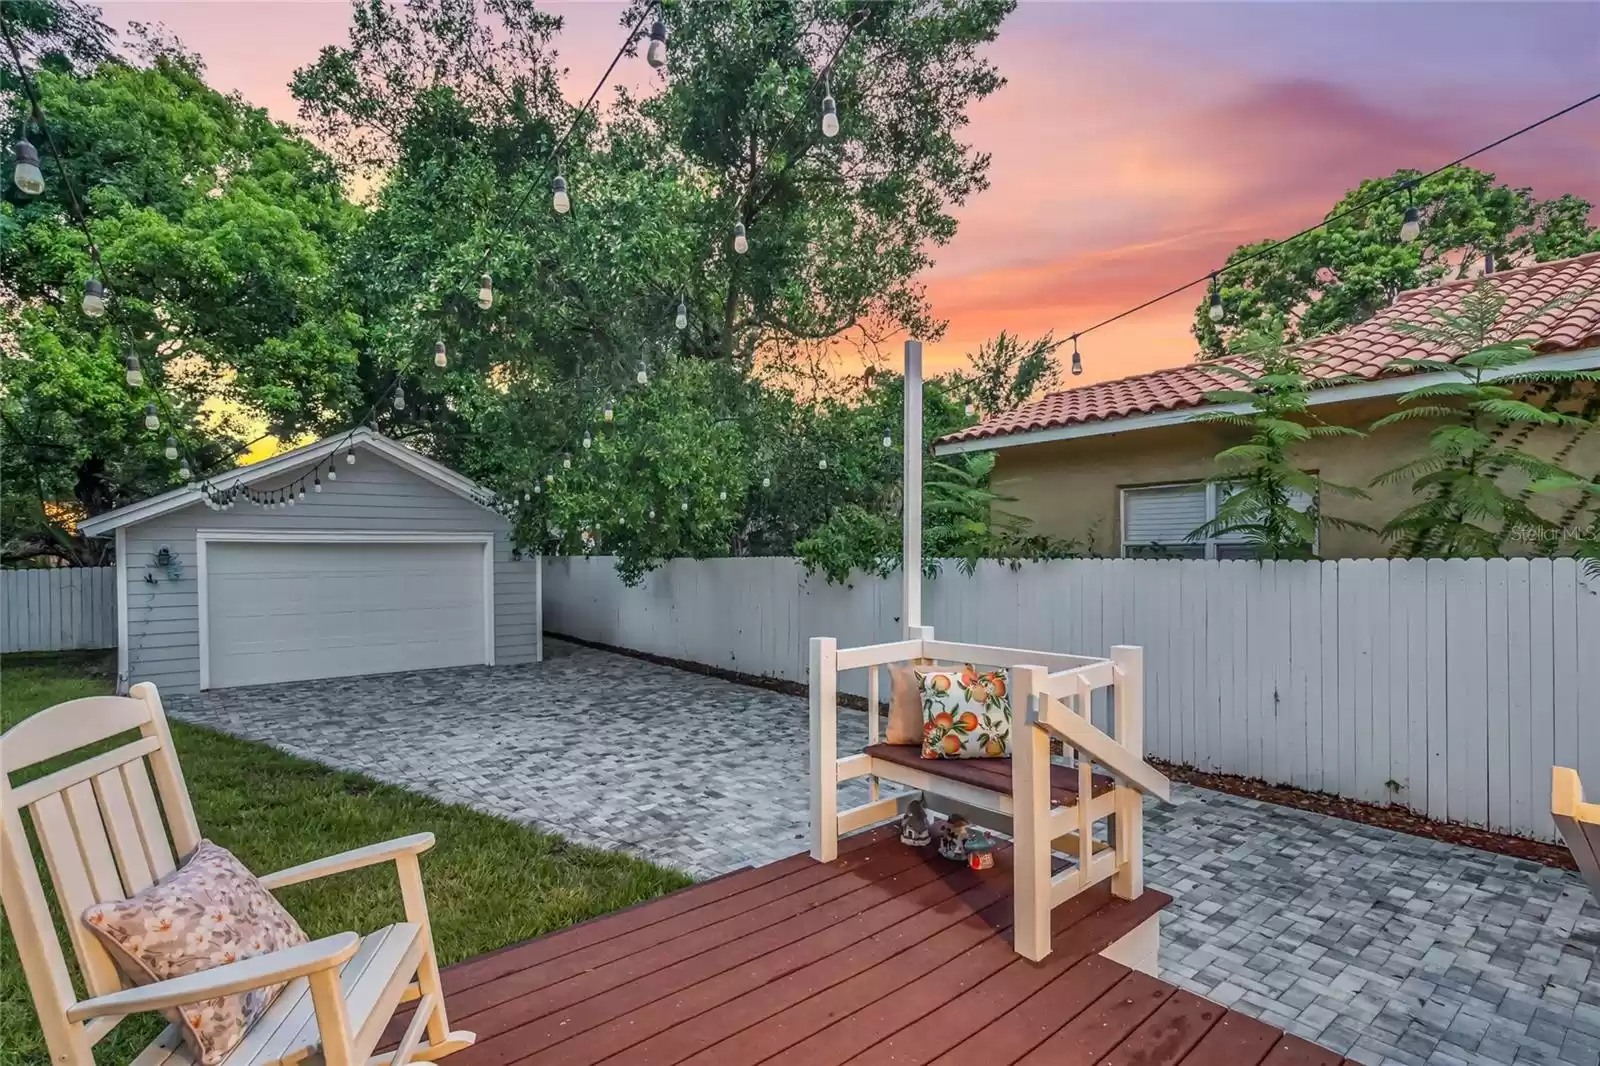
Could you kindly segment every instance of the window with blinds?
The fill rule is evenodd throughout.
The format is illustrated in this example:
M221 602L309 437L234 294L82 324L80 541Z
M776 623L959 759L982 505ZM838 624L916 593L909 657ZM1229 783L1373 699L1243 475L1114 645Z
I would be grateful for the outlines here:
M1202 540L1190 540L1188 535L1215 516L1218 505L1229 495L1227 486L1195 482L1189 483L1122 489L1122 554L1126 557L1250 559L1256 556L1243 533L1236 532ZM1303 510L1311 505L1311 497L1305 497L1299 507Z

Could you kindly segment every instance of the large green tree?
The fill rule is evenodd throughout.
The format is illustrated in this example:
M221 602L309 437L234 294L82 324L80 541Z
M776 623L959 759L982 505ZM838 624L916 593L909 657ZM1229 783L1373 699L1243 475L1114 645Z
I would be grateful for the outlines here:
M1548 261L1600 249L1600 230L1590 224L1591 204L1571 194L1541 201L1527 188L1513 188L1497 182L1493 174L1460 165L1424 179L1418 172L1402 170L1388 177L1365 180L1329 209L1327 226L1277 249L1270 239L1238 247L1218 272L1224 312L1220 323L1211 321L1209 295L1196 307L1192 329L1204 358L1223 355L1230 341L1283 324L1288 341L1304 339L1361 322L1390 303L1402 291L1476 274L1490 258L1498 270L1531 261ZM1417 207L1421 225L1418 239L1408 243L1400 239L1406 207Z
M178 464L162 456L164 437L173 433L199 473L225 460L250 425L289 435L345 423L353 403L351 384L360 329L334 279L341 246L361 223L361 211L344 200L338 176L323 154L238 98L208 88L195 58L158 47L147 65L113 57L80 71L52 63L31 72L66 172L44 151L45 193L28 198L8 182L0 206L0 332L7 339L0 421L5 438L4 543L8 560L50 555L69 561L97 561L97 550L72 534L72 522L175 484ZM111 296L105 318L89 319L78 308L84 282L96 273L85 237L69 214L67 177L79 192ZM13 130L26 110L15 78L0 101L0 120ZM124 358L139 358L146 384L137 390L124 384ZM146 404L156 401L159 389L162 428L150 433L143 425ZM44 131L30 122L30 136L43 147Z

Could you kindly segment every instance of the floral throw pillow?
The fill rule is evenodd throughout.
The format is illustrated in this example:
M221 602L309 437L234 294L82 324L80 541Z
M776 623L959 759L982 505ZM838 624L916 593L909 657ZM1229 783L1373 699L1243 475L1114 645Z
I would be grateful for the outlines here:
M924 718L922 757L926 759L1004 757L1010 756L1011 711L1004 672L978 673L970 663L959 671L918 671Z
M308 938L293 918L230 852L208 841L202 841L192 856L168 877L127 899L95 904L81 917L136 986L173 978L305 943ZM165 1011L203 1066L214 1066L228 1055L283 988L281 984L190 1004Z

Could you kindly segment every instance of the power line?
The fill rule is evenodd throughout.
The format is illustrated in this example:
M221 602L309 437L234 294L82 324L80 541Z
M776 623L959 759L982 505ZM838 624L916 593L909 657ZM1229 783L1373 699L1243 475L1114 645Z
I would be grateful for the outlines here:
M1542 118L1418 177L1404 180L1282 240L1268 243L1261 248L1228 264L1219 271L1211 272L1177 286L1070 335L1071 339L1077 339L1208 281L1218 274L1264 256L1346 217L1363 210L1401 192L1411 190L1424 181L1600 99L1600 92L1590 96Z

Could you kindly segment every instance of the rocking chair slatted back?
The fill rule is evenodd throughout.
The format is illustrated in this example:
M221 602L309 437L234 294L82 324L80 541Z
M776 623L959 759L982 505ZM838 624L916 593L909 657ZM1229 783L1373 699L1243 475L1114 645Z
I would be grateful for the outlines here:
M0 737L0 811L4 818L0 898L11 921L29 984L39 999L42 1025L65 1025L65 1013L76 1001L45 891L23 827L22 812L28 811L72 951L90 997L116 992L125 984L107 952L77 918L92 904L130 897L175 870L178 861L199 846L199 831L159 698L152 685L135 685L128 697L94 697L66 702L24 720ZM12 785L12 774L135 729L140 737L22 784ZM77 1036L64 1031L53 1035L52 1046L68 1046L83 1038L92 1044L114 1026L116 1019L98 1019Z

